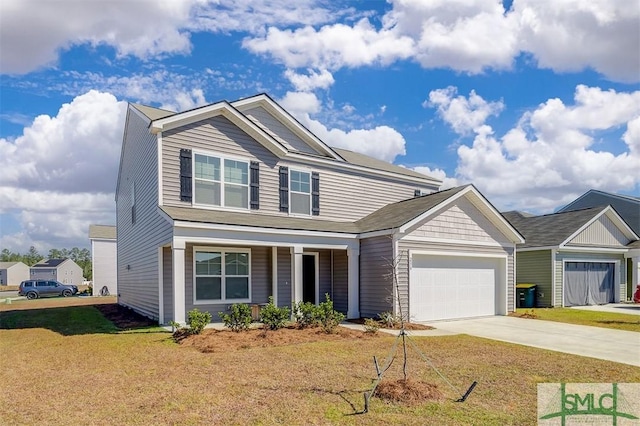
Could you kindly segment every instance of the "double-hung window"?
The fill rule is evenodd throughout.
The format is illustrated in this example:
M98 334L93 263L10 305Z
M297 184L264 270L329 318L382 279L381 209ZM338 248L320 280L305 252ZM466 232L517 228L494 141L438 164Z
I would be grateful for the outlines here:
M246 249L231 250L227 249L207 249L199 248L194 250L194 270L195 274L194 291L194 302L220 303L225 302L250 302L250 251Z
M200 154L194 154L194 175L195 203L198 204L249 209L249 166L248 162L241 161Z
M311 214L311 194L310 173L301 171L291 170L290 173L290 213L296 214L309 215Z

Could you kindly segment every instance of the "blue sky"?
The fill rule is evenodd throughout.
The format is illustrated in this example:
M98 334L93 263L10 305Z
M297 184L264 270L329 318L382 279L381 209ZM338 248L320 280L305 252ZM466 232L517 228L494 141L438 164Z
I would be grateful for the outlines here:
M591 188L640 197L640 4L634 1L526 0L408 0L374 1L284 0L86 1L0 1L0 248L23 252L33 244L43 253L54 247L88 247L88 224L115 224L114 192L127 101L180 111L225 99L234 100L265 91L329 145L355 150L443 179L443 188L472 182L499 209L546 213L566 204Z

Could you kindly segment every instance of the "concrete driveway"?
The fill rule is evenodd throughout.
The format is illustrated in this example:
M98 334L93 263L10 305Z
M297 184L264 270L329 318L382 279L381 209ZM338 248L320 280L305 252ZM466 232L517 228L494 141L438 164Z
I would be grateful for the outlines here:
M628 364L640 367L640 333L595 327L505 316L495 316L482 318L451 321L443 321L427 323L443 333L467 334L475 336L556 351ZM430 331L410 331L409 334L414 336L427 335L432 335Z

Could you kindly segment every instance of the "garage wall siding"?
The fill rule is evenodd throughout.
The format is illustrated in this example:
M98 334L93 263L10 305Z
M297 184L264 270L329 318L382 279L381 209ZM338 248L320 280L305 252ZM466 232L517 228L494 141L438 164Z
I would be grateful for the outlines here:
M614 223L605 215L603 215L597 220L570 241L567 245L593 245L602 247L607 246L622 247L627 245L630 241Z
M518 252L516 255L517 269L516 274L517 276L516 283L529 283L537 285L536 306L541 307L553 307L552 260L551 250L540 250L534 251Z
M564 277L563 264L563 260L567 260L580 262L619 261L618 267L615 271L616 275L616 282L619 282L619 294L622 301L626 300L626 263L623 255L607 253L563 252L557 252L554 270L556 279L556 288L554 306L560 307L563 306L563 283Z
M473 242L481 242L505 244L509 243L504 234L493 225L480 210L465 198L458 200L447 209L441 213L430 219L427 222L411 232L411 237L422 237L468 241Z
M392 280L388 276L389 270L388 263L392 260L393 254L391 238L384 236L379 237L361 239L360 252L360 315L363 317L377 318L378 314L384 312L391 312L393 309L392 299L393 291Z

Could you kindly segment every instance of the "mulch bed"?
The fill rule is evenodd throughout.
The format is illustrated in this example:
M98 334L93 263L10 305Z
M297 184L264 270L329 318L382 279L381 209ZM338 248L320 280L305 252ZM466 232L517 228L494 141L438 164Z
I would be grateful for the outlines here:
M94 305L96 309L100 311L105 318L113 323L119 330L125 330L148 327L158 325L157 322L137 313L131 309L115 303L113 304L100 304Z
M405 322L404 325L406 330L431 330L435 328L433 327L417 323ZM381 321L377 321L381 328L388 329L400 330L400 325L399 323L394 326L388 326ZM364 325L366 318L359 318L357 319L352 319L346 320L349 322Z
M413 406L422 404L426 401L440 401L444 399L442 392L438 389L437 385L409 379L406 380L400 379L399 380L389 381L384 380L380 382L375 391L374 396L384 400Z

